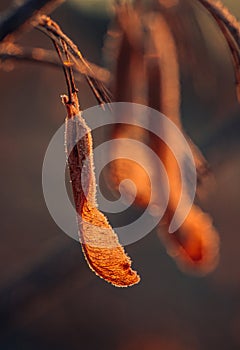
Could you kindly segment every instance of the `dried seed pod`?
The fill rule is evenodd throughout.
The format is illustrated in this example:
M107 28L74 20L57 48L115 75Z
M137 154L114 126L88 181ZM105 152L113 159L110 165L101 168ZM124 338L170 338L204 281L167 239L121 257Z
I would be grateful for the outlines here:
M149 59L147 56L147 65L150 66L149 70L149 102L162 112L180 128L179 109L180 94L179 89L179 72L176 48L172 35L167 23L160 14L152 14L148 21L148 26L151 40L149 40ZM219 241L218 236L210 221L209 216L201 211L201 209L193 205L183 224L176 232L170 235L166 232L161 232L161 237L169 252L185 270L190 270L196 273L203 274L212 270L216 265L218 258L218 251ZM163 162L168 175L170 188L169 201L165 217L165 221L169 225L177 209L181 194L182 186L179 168L185 168L185 153L178 160L163 141L153 137L152 139L152 147ZM165 140L171 139L171 135L165 129ZM155 125L155 130L162 127L160 125ZM155 83L158 78L158 84ZM177 143L178 139L173 141ZM154 91L151 86L155 87Z
M155 13L148 16L146 23L149 33L148 47L146 57L146 61L148 80L148 104L149 106L158 110L168 117L181 131L185 136L191 149L194 159L197 171L199 184L203 181L205 176L209 175L209 165L199 149L185 133L182 126L181 119L181 98L180 75L180 70L177 49L173 35L168 23L164 16ZM154 138L151 138L153 144L152 146L154 149ZM160 126L156 125L157 129Z
M146 17L145 21L149 36L148 40L146 58L146 63L148 75L148 96L149 106L158 110L164 114L180 128L181 128L180 111L180 104L181 100L180 89L180 75L177 51L174 39L171 31L164 17L159 13L151 13Z
M168 34L165 29L162 34L159 31L152 34L158 39L158 53L152 54L148 52L147 57L153 61L150 65L153 73L149 72L149 76L153 81L149 83L149 100L150 106L160 111L173 121L183 133L192 151L196 166L199 184L203 184L206 177L210 175L209 166L205 158L199 149L185 132L182 125L181 116L181 97L180 74L183 69L185 75L190 73L194 80L194 84L199 86L204 85L200 88L205 91L205 81L202 77L205 73L209 73L209 67L203 59L200 63L198 58L203 54L202 49L206 55L207 51L204 45L204 41L196 22L194 19L194 12L189 2L185 0L181 1L158 0L157 10L155 14L159 13L167 23L168 27ZM161 84L162 93L160 106L158 101L153 102L154 94L158 100L157 84ZM159 81L159 74L154 74L160 58L161 62L161 82ZM210 83L210 79L208 79L208 86ZM198 38L196 46L196 37ZM161 57L158 56L161 51ZM154 61L154 54L155 56L155 64Z
M141 14L140 30L146 29L144 40L146 52L144 58L144 63L146 70L148 90L148 106L157 109L170 119L184 133L181 122L180 107L181 102L180 81L180 72L178 50L173 33L169 26L168 18L173 26L180 23L175 17L169 16L166 11ZM210 222L209 216L201 211L197 206L193 206L180 229L172 235L165 232L162 238L168 249L174 247L176 261L186 269L190 269L196 273L202 274L211 271L218 261L219 237ZM113 138L122 137L143 140L158 154L164 165L168 176L170 187L169 201L164 221L169 225L177 208L181 194L182 187L179 167L185 167L185 153L177 160L163 141L152 135L128 126L117 126ZM116 80L116 87L115 94L121 98L125 95L126 101L136 102L135 97L136 86L141 76L135 69L136 65L131 65L131 59L136 52L132 46L136 41L132 39L140 36L126 33L130 25L122 25L123 38L128 40L126 45L125 40L121 51L128 55L119 55L117 62L118 72ZM135 203L142 205L148 204L151 189L147 181L144 181L144 176L136 166L122 161L115 163L114 181L117 186L125 177L132 179L137 187L138 192ZM191 140L186 136L193 154L200 181L208 172L207 163L201 153ZM159 199L159 181L153 190L154 196L154 204L158 204ZM141 51L137 51L137 61L142 63ZM163 126L158 124L153 127L156 131ZM127 13L125 13L123 24L127 23ZM166 131L165 139L172 137ZM139 155L140 165L144 155ZM133 32L140 27L133 25ZM162 0L160 5L164 4L168 1ZM147 91L146 86L143 92Z
M196 274L203 275L209 273L216 267L219 257L219 237L217 232L213 226L209 215L203 212L200 208L193 204L181 227L171 234L159 228L159 236L165 245L168 252L176 261L182 270ZM170 188L170 193L168 206L165 215L165 221L168 227L172 220L173 216L177 214L177 208L181 195L182 185L179 167L184 167L184 156L177 160L168 148L163 142L159 142L159 155L162 159L167 172ZM184 203L181 204L184 208ZM179 214L181 216L181 210Z
M64 102L68 111L68 116L66 119L66 150L68 157L68 163L75 205L78 216L78 221L80 241L87 261L91 269L99 276L116 286L122 287L137 284L140 279L136 272L131 269L131 261L124 251L118 240L117 236L111 227L106 218L97 208L95 196L96 189L93 160L92 141L91 132L84 120L79 109L76 94L73 97L74 104L68 104L68 101L65 97ZM75 140L79 140L77 144Z
M144 50L144 38L142 24L138 10L127 4L116 6L116 18L114 30L111 30L110 35L114 35L115 40L117 36L117 41L108 54L111 57L117 53L116 61L114 69L115 73L115 79L113 82L114 99L118 102L133 102L142 104L146 104L145 88L146 90L146 81L144 59L143 48ZM123 138L127 140L119 146L119 144L115 144L111 150L114 160L110 167L110 171L105 174L112 189L118 190L120 184L123 180L128 179L134 183L137 189L137 194L131 192L132 187L127 187L123 184L123 189L131 198L135 198L134 203L143 206L147 206L150 200L151 188L151 182L148 174L141 165L143 162L143 157L147 168L151 167L147 158L136 146L134 149L128 145L128 140L135 140L143 143L147 142L148 135L147 131L134 125L134 120L135 116L130 111L121 117L122 124L118 123L112 129L111 138L116 139ZM121 154L128 154L129 158L133 157L136 161L125 158L120 158ZM124 122L133 125L125 125ZM141 186L144 182L145 186Z
M159 228L158 234L165 246L169 255L174 258L179 267L185 272L191 273L199 275L204 275L212 271L216 267L219 260L219 239L218 234L212 224L212 221L209 215L203 213L201 209L194 205L182 226L178 231L172 234L167 234L163 229Z
M178 60L175 43L170 32L167 38L163 35L159 34L159 45L163 45L165 52L161 58L162 62L161 74L163 74L164 87L164 91L161 102L161 106L154 101L155 97L158 99L158 87L160 87L160 74L157 70L159 58L155 54L150 52L149 43L152 40L146 35L145 30L151 20L148 22L149 15L144 13L140 7L135 7L123 5L117 7L117 16L114 27L110 32L113 36L117 43L110 45L110 53L108 49L108 56L112 57L116 57L114 88L113 86L114 96L116 101L132 102L146 104L164 113L184 132L182 128L180 116L180 106L181 102L180 89L180 76ZM121 182L126 178L131 180L137 188L137 192L131 193L131 187L125 189L125 192L130 191L129 195L131 198L135 197L135 204L145 207L149 204L152 189L154 205L158 200L156 194L158 190L150 187L155 183L158 188L154 166L143 152L129 149L128 153L135 154L136 162L121 158L111 163L110 171L106 176L111 187L117 190ZM149 139L153 139L147 131L135 126L133 117L130 112L128 115L122 116L121 120L134 125L128 126L121 124L117 124L113 129L111 137L115 139L119 138L132 139L148 144ZM199 185L209 173L209 168L207 162L201 153L191 140L186 136L193 153L198 174ZM125 146L117 146L113 147L112 152L116 158L128 149L127 142ZM179 20L178 22L176 14L169 14L167 10L163 12L173 25L183 23ZM147 172L140 166L136 163L142 164L147 164ZM148 103L147 100L147 87L146 66L148 77ZM146 49L148 53L144 55ZM142 187L142 183L147 184Z

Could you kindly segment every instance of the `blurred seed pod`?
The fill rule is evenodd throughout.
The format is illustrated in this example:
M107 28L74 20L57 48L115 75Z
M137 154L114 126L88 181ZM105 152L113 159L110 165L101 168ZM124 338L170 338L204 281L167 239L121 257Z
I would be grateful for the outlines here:
M192 151L200 181L209 173L207 163L199 150L184 132L181 119L181 63L186 64L186 57L193 72L197 69L197 62L195 58L194 48L189 49L189 30L192 24L187 18L180 18L175 8L181 5L176 1L159 0L154 2L154 7L146 12L140 7L120 6L117 12L119 37L117 54L113 86L116 101L141 102L145 101L148 106L161 112L175 124L186 137ZM163 163L167 173L170 189L168 206L163 221L166 225L164 233L161 237L168 250L182 267L200 274L210 272L217 263L219 242L218 236L210 221L209 216L203 213L200 208L194 205L182 226L172 236L166 231L178 206L182 187L179 167L185 167L186 155L182 154L177 160L165 143L148 131L132 126L117 124L112 133L111 138L118 138L135 139L143 142L157 154ZM152 191L154 195L151 199L154 205L160 205L161 200L160 191L162 180L160 176L156 171L153 164L149 163L148 175L136 164L126 160L115 160L110 170L110 178L114 188L118 188L121 181L127 178L133 181L137 189L135 204L147 206ZM135 156L139 164L147 162L144 154L139 154L134 150ZM156 125L152 126L154 130L164 127L157 121ZM171 136L166 129L164 138L171 140ZM112 151L116 156L122 151L114 148ZM122 118L131 124L128 114ZM150 175L150 181L146 178ZM184 1L184 6L188 6Z
M147 61L149 82L149 104L161 111L182 130L180 118L180 95L179 70L176 46L167 21L159 14L153 13L148 19L147 23L151 40L149 40L149 56L146 57ZM201 209L193 205L184 222L178 230L170 235L164 229L160 236L167 250L170 254L185 271L190 271L195 273L202 274L209 272L216 266L218 260L219 240L216 232L211 223L209 216L201 211ZM164 164L167 173L170 186L170 192L168 206L165 215L165 221L168 228L177 209L181 194L182 186L179 168L185 168L185 154L182 154L180 158L176 159L174 155L163 141L153 137L151 139L153 148ZM168 130L166 130L165 138L171 139L171 135L168 135ZM198 154L194 152L195 160L199 161ZM163 127L160 125L154 125L155 129ZM173 140L176 144L179 140ZM192 146L193 151L196 146Z
M109 57L114 57L115 63L113 68L114 74L114 79L112 83L112 88L115 102L130 102L146 104L146 76L144 60L144 35L141 14L138 9L129 5L125 4L116 6L116 18L109 32L109 36L107 41L108 50L107 52ZM151 186L149 177L145 170L137 162L141 163L143 158L150 168L149 161L145 155L136 148L132 149L136 163L126 158L119 158L119 155L124 151L122 147L129 150L128 142L126 141L120 149L118 145L112 149L113 157L116 160L111 163L110 170L106 175L112 189L118 190L120 183L125 179L130 179L135 185L137 189L137 194L129 193L130 197L135 197L135 203L141 206L145 206L149 203L151 191ZM147 131L134 125L134 117L130 110L129 113L121 116L122 124L117 124L112 129L111 138L116 139L133 139L145 143L147 142L148 136ZM127 192L131 191L129 187L124 189Z
M191 210L191 211L180 229L172 234L168 234L161 226L158 230L158 235L165 246L168 253L176 262L181 270L188 273L202 276L208 274L216 268L219 260L219 236L212 224L212 220L208 214L202 212L200 208L194 205Z

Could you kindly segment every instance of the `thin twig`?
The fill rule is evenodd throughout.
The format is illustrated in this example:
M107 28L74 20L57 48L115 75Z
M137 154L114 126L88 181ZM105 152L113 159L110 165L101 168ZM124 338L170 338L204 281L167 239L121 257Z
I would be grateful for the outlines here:
M216 18L217 18L223 22L230 32L239 46L240 46L240 24L236 17L230 13L230 11L223 5L221 1L205 0L199 0L200 3Z
M211 0L199 0L202 5L207 9L215 20L227 42L231 55L234 67L235 78L236 82L236 93L239 103L240 101L240 24L238 21L220 1L215 2Z
M82 65L86 68L86 73L85 77L88 83L96 98L100 104L111 102L110 94L103 84L96 79L94 72L91 67L81 53L77 46L64 34L59 26L50 18L46 16L42 16L37 28L43 32L52 39L56 40L60 45L62 41L66 43L68 50L68 52L71 58L76 65Z
M64 74L67 86L68 91L69 103L72 103L72 94L71 83L69 77L68 71L66 66L64 64L64 59L63 59L61 50L57 43L53 40L52 41L55 48L59 58L62 64Z
M239 103L240 101L240 49L228 29L222 22L218 23L221 30L226 40L230 50L233 64L234 68L235 79L236 87L236 93Z
M18 50L14 50L14 52L8 50L8 49L5 45L0 48L0 61L17 61L28 62L50 66L58 68L62 68L62 65L59 61L55 56L56 56L54 51L41 48L23 48L16 45L13 46ZM104 68L98 66L92 63L88 62L88 63L93 69L95 78L103 83L108 83L110 79L110 72ZM75 74L79 74L86 75L86 70L81 64L77 65L72 62L72 68ZM67 64L65 61L64 63L65 67Z
M50 12L61 3L65 0L27 0L27 1L7 12L1 16L0 25L0 41L4 40L7 36L14 33L21 27L27 23L34 16L39 13L39 11L44 9L45 14Z
M68 50L65 42L63 41L62 40L62 45L66 59L66 65L64 66L67 66L68 73L71 86L72 95L73 94L78 92L78 88L76 86L73 72L72 65L68 52Z

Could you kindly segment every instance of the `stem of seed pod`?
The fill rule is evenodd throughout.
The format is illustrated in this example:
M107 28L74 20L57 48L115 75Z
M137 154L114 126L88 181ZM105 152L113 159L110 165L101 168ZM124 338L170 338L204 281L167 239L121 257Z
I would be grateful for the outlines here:
M55 39L59 44L63 41L66 45L68 49L68 53L71 58L76 65L79 65L79 63L85 67L86 71L85 77L91 89L99 103L99 104L103 104L111 101L110 97L109 92L101 82L96 78L94 73L91 67L85 59L81 53L76 45L63 33L61 29L56 22L54 22L51 18L46 16L42 16L37 28L43 32L52 39Z
M68 72L66 67L65 66L64 61L62 55L62 53L57 43L53 40L52 41L53 43L60 60L61 60L61 61L63 65L63 70L67 86L69 99L69 103L72 103L71 97L72 95L71 83L70 81Z
M63 41L62 40L62 44L66 58L68 64L69 63L67 70L68 70L70 83L71 83L71 89L72 93L77 93L79 91L78 88L77 88L75 83L73 71L69 55L67 46L65 42Z

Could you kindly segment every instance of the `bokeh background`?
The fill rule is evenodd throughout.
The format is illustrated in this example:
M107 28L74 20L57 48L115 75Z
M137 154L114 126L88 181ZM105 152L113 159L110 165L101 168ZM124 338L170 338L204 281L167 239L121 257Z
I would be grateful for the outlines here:
M41 183L41 172L44 155L50 139L65 119L65 111L59 96L66 91L63 74L57 69L21 63L0 70L0 158L1 170L0 193L1 233L0 256L0 350L97 349L112 350L231 350L240 349L240 234L239 230L240 216L240 159L239 155L240 109L235 95L233 71L226 45L219 30L206 12L199 6L194 6L195 19L200 27L204 43L196 36L195 45L197 49L201 79L187 73L183 77L183 96L182 111L185 128L204 153L212 166L216 185L202 201L202 207L210 212L221 237L221 260L216 270L207 277L199 278L183 274L167 254L155 232L126 248L142 278L140 285L125 289L117 289L95 276L87 266L79 244L71 239L58 228L49 214L44 201ZM53 18L59 22L64 30L77 44L87 58L100 65L105 65L102 49L108 25L111 20L111 3L107 1L68 0L53 13ZM51 48L51 43L38 32L24 34L20 41L23 45ZM96 102L84 82L78 82L82 108L93 106ZM235 0L224 0L225 4L240 18L240 4ZM0 10L5 10L9 5L9 1L1 0ZM179 17L181 12L181 0L179 4Z

